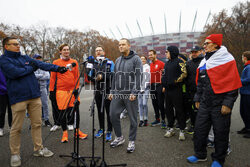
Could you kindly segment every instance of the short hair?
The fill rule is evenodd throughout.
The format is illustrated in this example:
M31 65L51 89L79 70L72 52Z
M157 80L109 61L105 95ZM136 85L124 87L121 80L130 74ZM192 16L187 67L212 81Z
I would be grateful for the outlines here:
M130 41L126 38L122 38L119 40L126 40L127 44L130 45Z
M248 61L249 59L250 61L250 51L247 51L243 52L242 56L246 57Z
M147 57L143 55L142 55L138 57L141 57L139 58L144 57L147 61Z
M68 46L70 50L70 46L69 45L65 43L65 44L60 45L58 49L60 50L58 51L62 51L62 49L66 46Z
M149 50L149 52L153 52L154 55L156 55L156 51L154 49L150 49L152 50Z
M99 47L103 49L104 52L104 47L102 45L98 45L95 49Z
M14 37L7 37L5 38L4 38L2 42L3 50L5 50L4 45L5 47L6 43L7 45L10 40L14 40L15 39L16 40L18 38Z

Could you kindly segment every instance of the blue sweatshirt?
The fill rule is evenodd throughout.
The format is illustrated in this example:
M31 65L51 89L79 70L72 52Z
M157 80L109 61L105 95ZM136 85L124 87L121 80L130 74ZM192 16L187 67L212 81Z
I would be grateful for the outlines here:
M245 65L241 75L242 88L241 86L240 90L240 94L250 95L250 61L248 61Z
M40 97L40 91L39 87L38 82L35 76L33 67L29 65L31 61L32 62L39 68L46 71L53 71L57 72L58 66L51 64L45 63L41 61L33 59L26 55L21 55L21 53L17 52L5 51L3 55L0 58L0 68L5 76L6 77L7 87L10 103L11 105L20 102Z
M4 76L0 68L0 95L4 95L7 94L6 81Z

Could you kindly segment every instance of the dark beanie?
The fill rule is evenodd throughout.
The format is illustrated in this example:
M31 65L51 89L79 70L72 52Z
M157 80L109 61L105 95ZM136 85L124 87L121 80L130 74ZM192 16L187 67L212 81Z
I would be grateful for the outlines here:
M178 56L179 54L179 49L175 46L169 46L167 49L170 53L171 58L174 58Z

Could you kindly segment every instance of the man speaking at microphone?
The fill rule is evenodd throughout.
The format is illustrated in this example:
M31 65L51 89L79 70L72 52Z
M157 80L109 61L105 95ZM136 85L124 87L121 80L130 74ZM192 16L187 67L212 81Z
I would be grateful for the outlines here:
M59 47L60 57L60 58L54 61L53 64L63 66L67 68L68 70L66 73L62 74L56 72L52 72L51 74L50 83L50 98L52 99L56 99L57 110L54 110L53 116L54 118L55 123L61 124L63 132L63 136L62 137L61 142L64 143L68 142L68 137L67 124L69 121L71 125L71 127L74 122L74 114L70 113L70 112L74 106L75 97L78 95L79 81L77 84L77 81L79 77L79 69L78 62L74 59L70 58L70 48L68 44L63 44ZM79 129L79 139L83 139L87 138L88 135L83 133ZM69 126L68 125L68 130L72 130L74 129ZM77 105L75 110L79 110L79 105ZM76 89L73 93L75 86L76 84ZM80 102L80 97L78 97L78 101ZM73 94L72 98L71 99L72 92ZM55 127L58 125L54 126Z
M98 131L95 135L96 139L104 135L104 109L106 110L107 120L107 126L106 141L111 141L112 139L112 125L110 119L110 103L111 101L105 97L104 98L104 105L103 112L101 112L102 98L102 90L105 90L106 95L110 94L111 85L112 79L112 75L111 75L114 70L114 62L104 56L105 54L104 50L102 46L97 46L95 50L95 59L93 64L93 68L92 72L88 74L88 78L95 84L96 93L95 91L95 99L97 107L98 113L99 127L100 127ZM106 78L106 86L104 89L105 76Z

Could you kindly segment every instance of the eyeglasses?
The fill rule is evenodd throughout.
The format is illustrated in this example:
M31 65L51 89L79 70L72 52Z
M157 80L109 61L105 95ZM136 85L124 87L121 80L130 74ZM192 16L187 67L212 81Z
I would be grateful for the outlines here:
M104 50L96 50L96 52L100 52Z
M20 46L20 44L18 43L9 43L11 44L6 44L9 45Z
M205 42L204 41L203 46L207 46L209 44L213 42Z

